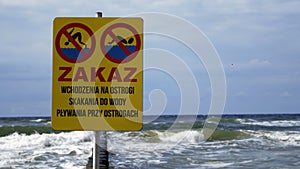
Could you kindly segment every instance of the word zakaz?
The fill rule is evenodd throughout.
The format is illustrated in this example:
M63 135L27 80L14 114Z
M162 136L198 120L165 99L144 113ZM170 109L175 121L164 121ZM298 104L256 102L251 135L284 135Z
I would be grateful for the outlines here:
M97 68L96 67L92 67L88 70L87 70L83 67L78 67L76 70L72 71L74 67L59 67L59 70L62 72L58 78L58 81L64 82L68 82L72 81L75 82L79 81L90 82L95 82L97 78L101 82L110 82L114 81L121 82L137 82L137 79L133 77L136 73L137 68L131 67L127 67L123 68L122 77L119 70L117 67L113 67L110 69L106 69L105 67L101 67ZM107 78L106 76L102 73L109 71Z

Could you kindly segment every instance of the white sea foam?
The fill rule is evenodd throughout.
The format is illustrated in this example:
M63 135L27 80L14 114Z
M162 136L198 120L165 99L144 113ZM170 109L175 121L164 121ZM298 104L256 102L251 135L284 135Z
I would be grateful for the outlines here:
M160 140L165 141L163 142L168 142L175 143L182 142L197 143L203 141L204 141L205 138L204 138L203 134L198 131L191 130L187 130L187 131L176 132L168 131L163 132L155 131L157 134Z
M158 131L155 130L151 131L145 131L147 134L151 133L151 137L147 137L139 132L109 132L109 140L108 145L110 154L118 154L118 158L112 158L112 163L119 167L128 168L148 168L147 165L160 165L164 166L167 162L166 158L166 154L170 154L179 155L185 156L186 149L189 145L198 146L200 142L203 143L204 138L200 131Z
M85 132L76 131L56 134L37 134L27 135L15 133L5 137L0 137L0 151L1 149L0 158L0 166L6 167L21 168L29 168L33 166L39 168L55 168L59 167L68 168L83 168L87 161L88 156L90 155L93 143L91 144L93 137L92 132Z
M267 131L269 132L263 132L262 135L272 140L279 141L283 144L288 145L294 145L299 146L300 144L300 132L298 131L272 131L274 132Z
M48 120L46 119L37 119L33 120L29 120L32 122L43 122Z
M227 163L216 161L214 162L207 162L201 165L201 166L211 168L220 168L227 167L235 163Z
M282 120L266 121L259 121L252 119L236 119L243 124L253 125L268 126L285 127L289 127L300 126L300 121L288 120Z
M173 143L161 141L157 142L157 141L151 142L148 138L142 137L138 137L140 136L134 137L130 136L131 132L119 133L115 133L109 132L109 140L108 145L110 154L118 154L119 158L112 158L112 163L121 168L147 168L151 165L163 165L168 162L164 158L163 153L170 153L168 154L180 153L180 146L174 146L178 144L175 142Z
M250 130L246 132L250 134L251 134L255 137L275 141L275 143L282 145L299 146L300 146L300 131L265 131L267 130L254 131Z

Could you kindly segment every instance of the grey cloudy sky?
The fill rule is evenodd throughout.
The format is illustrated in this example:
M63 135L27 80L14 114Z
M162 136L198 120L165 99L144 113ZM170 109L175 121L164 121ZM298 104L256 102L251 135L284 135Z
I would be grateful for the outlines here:
M225 108L225 112L232 113L243 113L300 112L299 102L300 98L300 38L300 0L241 0L237 1L231 0L190 0L140 1L136 0L132 1L88 1L46 0L42 1L34 0L0 0L0 19L1 23L0 40L0 108L0 116L50 116L51 106L51 83L52 49L52 22L55 17L93 17L96 11L103 11L104 15L118 17L144 12L161 12L179 16L185 19L196 26L205 33L215 47L223 64L226 76L227 88L227 96ZM189 53L184 50L175 49L170 45L169 40L158 37L146 37L145 47L155 47L169 50L183 58L193 71L200 86L201 101L200 112L207 112L210 102L210 86L208 77L202 65L195 65L193 61L189 61ZM165 113L169 114L176 113L180 101L177 86L172 79L164 78L161 72L149 71L145 73L145 109L149 106L147 102L149 92L153 89L160 88L165 91L168 101ZM181 45L176 42L172 42L176 47ZM161 43L156 43L158 38ZM187 33L187 36L194 36Z

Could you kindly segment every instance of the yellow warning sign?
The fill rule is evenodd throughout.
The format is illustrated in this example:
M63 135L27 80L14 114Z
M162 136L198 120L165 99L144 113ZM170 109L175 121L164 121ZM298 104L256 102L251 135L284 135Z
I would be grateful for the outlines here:
M52 127L56 130L139 130L142 128L143 92L143 24L142 18L55 18L53 25L53 66L52 89Z

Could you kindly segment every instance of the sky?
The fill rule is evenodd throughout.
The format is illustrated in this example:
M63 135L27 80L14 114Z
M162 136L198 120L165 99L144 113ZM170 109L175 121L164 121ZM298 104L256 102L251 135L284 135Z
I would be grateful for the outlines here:
M148 12L157 12L179 17L192 24L204 33L213 45L219 56L224 70L226 81L226 99L224 113L295 113L300 112L300 46L300 1L296 0L215 0L187 1L183 0L145 1L104 1L94 0L88 1L46 0L42 1L36 0L0 0L0 20L1 24L0 39L0 108L0 116L51 116L51 92L53 21L54 17L94 17L96 11L102 11L104 17L119 17ZM193 53L176 41L164 37L154 36L145 36L145 48L158 48L172 52L181 58L192 71L198 84L201 102L199 113L208 112L211 101L211 83L207 72L202 63L195 63ZM145 109L149 109L149 94L157 89L164 91L167 102L163 114L178 114L181 101L180 85L175 83L179 81L160 71L154 70L146 70L144 76L144 97ZM177 29L173 27L168 27L168 23L158 23L157 26L163 26L169 29ZM153 62L150 56L145 56L148 63ZM186 37L194 37L187 32ZM168 64L167 60L162 60L163 63ZM154 113L148 110L148 114ZM147 24L147 20L143 21Z

